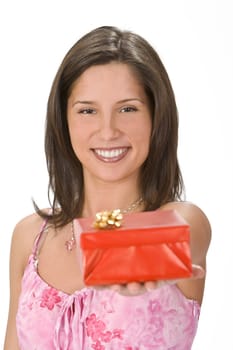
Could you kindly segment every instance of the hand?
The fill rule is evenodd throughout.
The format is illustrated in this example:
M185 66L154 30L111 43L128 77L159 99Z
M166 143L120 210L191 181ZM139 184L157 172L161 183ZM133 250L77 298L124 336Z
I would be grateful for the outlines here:
M147 281L143 283L137 282L131 282L123 285L121 284L116 284L104 287L102 286L97 287L97 289L109 288L119 293L119 294L127 296L140 295L144 293L161 287L167 284L176 284L178 281L178 279L174 280L167 280L151 281ZM191 279L199 279L204 278L205 274L205 271L201 266L193 264L192 267L192 274Z

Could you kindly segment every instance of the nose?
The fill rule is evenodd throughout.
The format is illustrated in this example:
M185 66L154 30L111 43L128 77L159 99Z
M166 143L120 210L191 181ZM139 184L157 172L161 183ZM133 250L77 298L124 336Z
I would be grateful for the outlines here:
M116 116L114 114L106 113L101 115L99 127L99 133L102 139L106 141L108 141L114 139L118 137L120 133L120 130L118 129L118 125Z

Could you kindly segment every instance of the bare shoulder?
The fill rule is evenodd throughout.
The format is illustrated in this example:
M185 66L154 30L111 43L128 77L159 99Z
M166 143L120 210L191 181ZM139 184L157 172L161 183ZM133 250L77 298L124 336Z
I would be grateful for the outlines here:
M201 208L194 204L190 202L171 202L166 204L161 207L162 210L173 209L177 211L190 225L195 223L205 227L208 232L210 233L211 229L210 223L206 215Z
M209 221L206 215L201 208L194 204L189 202L172 202L166 204L161 207L162 210L174 209L185 219L190 226L191 236L191 245L193 256L194 263L201 263L205 258L211 239L211 226Z
M36 233L37 235L43 223L43 219L40 216L35 213L32 214L27 216L20 220L16 225L14 229L13 235L13 239L18 239L23 242L21 243L27 243L27 242L35 239Z
M35 213L30 215L29 215L19 221L16 225L14 229L12 237L11 250L11 255L15 255L21 257L21 264L25 266L29 255L31 254L36 237L39 233L43 223L43 219Z

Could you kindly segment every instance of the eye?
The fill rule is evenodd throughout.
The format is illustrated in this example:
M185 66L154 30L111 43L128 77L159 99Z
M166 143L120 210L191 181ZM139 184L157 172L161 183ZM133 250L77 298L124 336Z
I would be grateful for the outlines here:
M84 108L86 109L81 109L81 110L77 112L80 114L86 114L84 115L91 114L96 114L96 111L94 109L90 108Z
M135 112L138 110L136 107L128 106L121 108L120 112L124 113Z

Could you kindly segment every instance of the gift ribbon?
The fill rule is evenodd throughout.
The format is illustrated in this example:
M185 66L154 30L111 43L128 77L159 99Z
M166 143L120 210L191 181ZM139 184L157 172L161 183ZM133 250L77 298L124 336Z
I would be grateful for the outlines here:
M120 209L114 209L116 210L108 211L97 212L95 217L96 219L94 223L94 227L98 229L112 229L119 228L121 225L123 217L123 215Z

